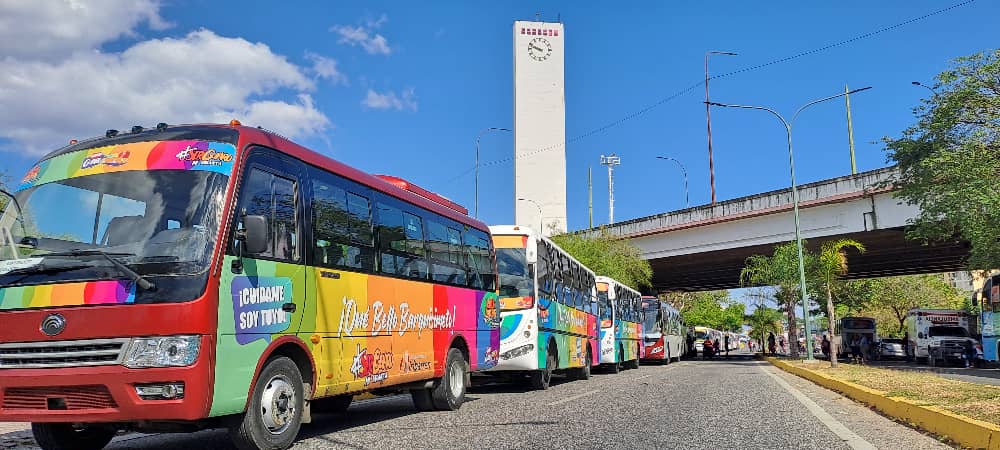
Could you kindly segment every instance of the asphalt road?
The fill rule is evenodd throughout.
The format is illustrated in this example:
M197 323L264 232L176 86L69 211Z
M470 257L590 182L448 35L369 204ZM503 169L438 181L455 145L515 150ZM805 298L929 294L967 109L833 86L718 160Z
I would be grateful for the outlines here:
M457 412L416 413L408 396L393 396L358 402L344 415L317 415L313 424L304 426L294 449L346 448L351 449L411 448L430 449L476 448L692 448L696 449L749 448L843 449L848 448L948 448L932 438L889 420L836 394L778 370L763 362L735 357L729 360L689 361L662 366L646 366L616 374L597 373L589 381L559 381L547 391L533 392L519 386L492 383L475 388L469 393L466 404ZM211 430L190 434L118 436L109 449L230 449L225 431ZM0 434L0 450L35 448L24 432Z

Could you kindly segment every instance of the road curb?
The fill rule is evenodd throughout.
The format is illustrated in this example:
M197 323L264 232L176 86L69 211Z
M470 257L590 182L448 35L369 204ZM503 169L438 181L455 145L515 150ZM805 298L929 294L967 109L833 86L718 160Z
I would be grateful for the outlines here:
M885 415L904 421L929 432L946 437L968 448L1000 450L1000 427L986 422L966 417L932 406L924 406L908 399L888 397L882 392L849 382L835 379L818 372L795 366L774 358L764 358L773 365L785 371L806 379L826 388L839 392L854 400L871 406Z

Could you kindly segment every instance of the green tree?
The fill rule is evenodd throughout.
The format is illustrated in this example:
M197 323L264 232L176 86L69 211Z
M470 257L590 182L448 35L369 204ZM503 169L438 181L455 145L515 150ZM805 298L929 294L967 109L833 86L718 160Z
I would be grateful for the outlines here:
M772 256L760 255L754 255L746 259L745 265L740 274L741 284L745 286L775 286L774 296L779 308L785 311L788 323L788 338L792 357L798 357L797 335L796 306L801 297L800 293L797 249L795 242L787 242L775 246ZM804 253L803 257L808 258L808 254ZM807 265L810 265L807 258Z
M745 322L745 305L739 302L731 301L723 310L721 323L720 324L720 329L733 332L740 332Z
M636 290L651 287L652 271L651 267L647 261L641 258L639 249L627 240L617 239L603 232L598 237L588 237L577 234L564 234L552 236L552 240L564 250L598 275L610 277Z
M776 333L780 332L781 312L775 309L767 307L761 303L757 305L753 312L745 317L746 323L751 327L750 336L760 343L760 347L766 354L766 338L769 333Z
M918 122L904 131L900 139L885 138L889 159L899 165L900 177L894 182L898 188L897 196L920 207L921 213L908 232L908 236L927 242L961 238L972 243L968 267L982 269L1000 267L1000 185L996 181L996 174L1000 172L1000 50L992 50L954 59L951 69L938 74L935 93L914 110Z
M833 292L835 283L839 281L840 277L846 274L848 269L846 250L851 249L864 253L864 246L859 242L847 239L838 239L840 240L829 241L823 244L819 253L812 261L811 274L815 280L819 282L825 291L827 299L826 304L826 312L828 327L830 331L830 355L837 355L836 341L833 333L835 329L836 315ZM838 362L836 356L830 358L831 367L838 367Z
M668 293L664 295L664 300L679 310L686 325L691 326L704 326L717 329L726 329L726 307L732 303L727 291L705 291L699 292Z
M962 309L971 303L954 288L940 274L929 274L853 280L846 283L845 293L855 297L850 301L859 307L852 313L875 318L880 336L902 337L905 329L905 319L907 311L914 308L931 308Z

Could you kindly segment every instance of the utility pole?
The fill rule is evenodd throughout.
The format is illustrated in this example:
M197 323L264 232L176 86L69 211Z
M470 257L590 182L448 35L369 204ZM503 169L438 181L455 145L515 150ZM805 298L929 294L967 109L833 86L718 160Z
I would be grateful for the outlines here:
M608 167L608 177L609 199L609 224L614 223L614 193L613 174L614 166L620 164L620 158L614 153L607 156L601 154L600 163Z
M593 228L593 207L592 184L592 168L588 166L588 199L589 221L589 228Z
M847 117L847 124L848 128L850 152L851 172L852 176L857 173L855 158L855 150L853 136L853 128L851 114L850 98L849 94L850 92L847 84L845 84L845 97Z

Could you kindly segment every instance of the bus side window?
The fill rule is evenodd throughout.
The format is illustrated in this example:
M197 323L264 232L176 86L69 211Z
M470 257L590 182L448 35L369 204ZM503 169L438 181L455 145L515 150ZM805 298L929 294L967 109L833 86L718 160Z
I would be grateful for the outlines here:
M244 212L248 215L261 215L267 219L270 230L268 238L268 250L256 256L274 259L293 261L298 260L298 252L295 193L297 184L291 180L257 169L252 169L249 174L242 189L241 199L239 210Z
M494 271L495 265L494 259L495 257L487 234L479 230L470 228L465 233L464 246L466 250L469 278L469 286L479 290L490 291L496 291L496 275Z

